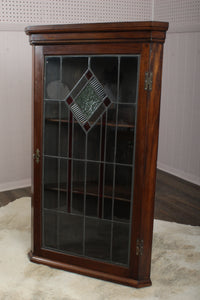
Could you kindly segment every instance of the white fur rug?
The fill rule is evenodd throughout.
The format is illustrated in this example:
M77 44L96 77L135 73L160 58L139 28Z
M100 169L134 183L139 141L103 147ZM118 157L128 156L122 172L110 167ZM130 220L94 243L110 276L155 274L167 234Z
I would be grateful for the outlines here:
M139 299L150 300L154 299L171 300L195 300L200 299L200 227L196 227L156 220L154 224L154 236L152 266L152 273L151 277L153 286L141 289L136 289L79 275L72 273L51 268L29 262L27 255L30 248L30 198L21 198L0 209L0 299L5 300L44 300L48 299L65 300L106 300L110 299L119 300L126 300Z

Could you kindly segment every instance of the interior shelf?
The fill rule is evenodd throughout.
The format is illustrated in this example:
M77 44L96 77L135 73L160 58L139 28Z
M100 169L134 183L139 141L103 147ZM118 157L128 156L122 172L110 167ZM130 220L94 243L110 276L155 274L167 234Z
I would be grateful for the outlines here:
M49 122L59 123L59 120L61 123L65 123L67 124L71 122L69 120L61 119L62 120L51 118L47 118L46 121ZM121 124L123 123L119 124L118 122L117 126L123 128L132 128L136 127L134 125L126 124ZM107 126L110 127L116 127L116 124L114 123L107 123ZM102 124L99 122L98 122L95 124L99 126ZM74 124L78 124L79 123L75 120L74 119ZM92 124L93 124L93 122L89 122Z
M60 188L58 188L58 185L54 184L45 184L44 187L45 190L58 191L58 190L62 192L68 192L67 188L66 187L67 184L60 183ZM121 189L118 185L118 191L122 191L122 192L121 196L119 192L118 193L118 195L114 197L115 200L120 201L126 202L130 202L130 196L125 194L124 193L124 187L121 187ZM85 192L87 196L91 196L98 197L98 194L94 191L95 189L94 185L90 184L92 185L87 185L89 191ZM84 194L84 190L79 187L78 189L77 184L74 184L72 192L74 194ZM110 193L110 195L106 194L104 194L104 198L111 199L112 199L111 193L113 188L112 186L106 186L106 190Z

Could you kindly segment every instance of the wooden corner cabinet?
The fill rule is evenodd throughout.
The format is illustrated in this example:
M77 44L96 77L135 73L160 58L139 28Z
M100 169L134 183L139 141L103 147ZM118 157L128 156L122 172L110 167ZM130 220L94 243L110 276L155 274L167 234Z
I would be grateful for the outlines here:
M32 209L32 250L29 254L31 261L74 272L135 287L151 286L150 273L157 153L163 48L168 22L139 22L33 26L24 29L29 36L33 51L33 186Z

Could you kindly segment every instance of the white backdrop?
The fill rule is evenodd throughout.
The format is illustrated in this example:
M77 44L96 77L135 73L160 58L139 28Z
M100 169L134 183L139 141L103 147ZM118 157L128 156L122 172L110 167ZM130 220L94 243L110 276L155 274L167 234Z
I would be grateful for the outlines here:
M143 1L137 0L100 0L93 1L87 0L48 0L0 0L0 138L0 191L30 185L31 164L31 47L28 42L28 38L23 31L26 25L39 24L73 23L152 20L170 21L170 29L167 35L164 53L163 78L162 91L158 162L159 168L198 184L200 184L200 139L199 135L200 123L200 86L199 82L200 74L200 0L194 0L148 0Z

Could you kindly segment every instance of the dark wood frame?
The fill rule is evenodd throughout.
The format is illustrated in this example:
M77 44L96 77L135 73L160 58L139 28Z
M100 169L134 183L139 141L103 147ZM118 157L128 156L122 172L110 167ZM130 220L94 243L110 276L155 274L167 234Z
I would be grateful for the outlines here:
M33 47L33 107L34 113L33 126L34 130L33 137L33 153L38 148L42 154L43 99L44 55L115 54L140 54L139 88L138 101L137 124L135 157L134 196L132 216L131 252L130 263L128 268L86 258L82 258L60 253L42 248L41 223L42 168L42 156L39 164L34 163L32 210L33 214L32 223L32 250L29 255L32 261L58 268L135 287L142 287L151 285L150 274L152 240L154 205L158 135L162 65L163 45L168 24L163 22L129 22L125 23L116 23L72 25L33 26L27 27L25 31L30 37L30 43ZM151 91L145 91L145 72L153 72L153 82ZM142 256L136 254L137 239L144 241Z

